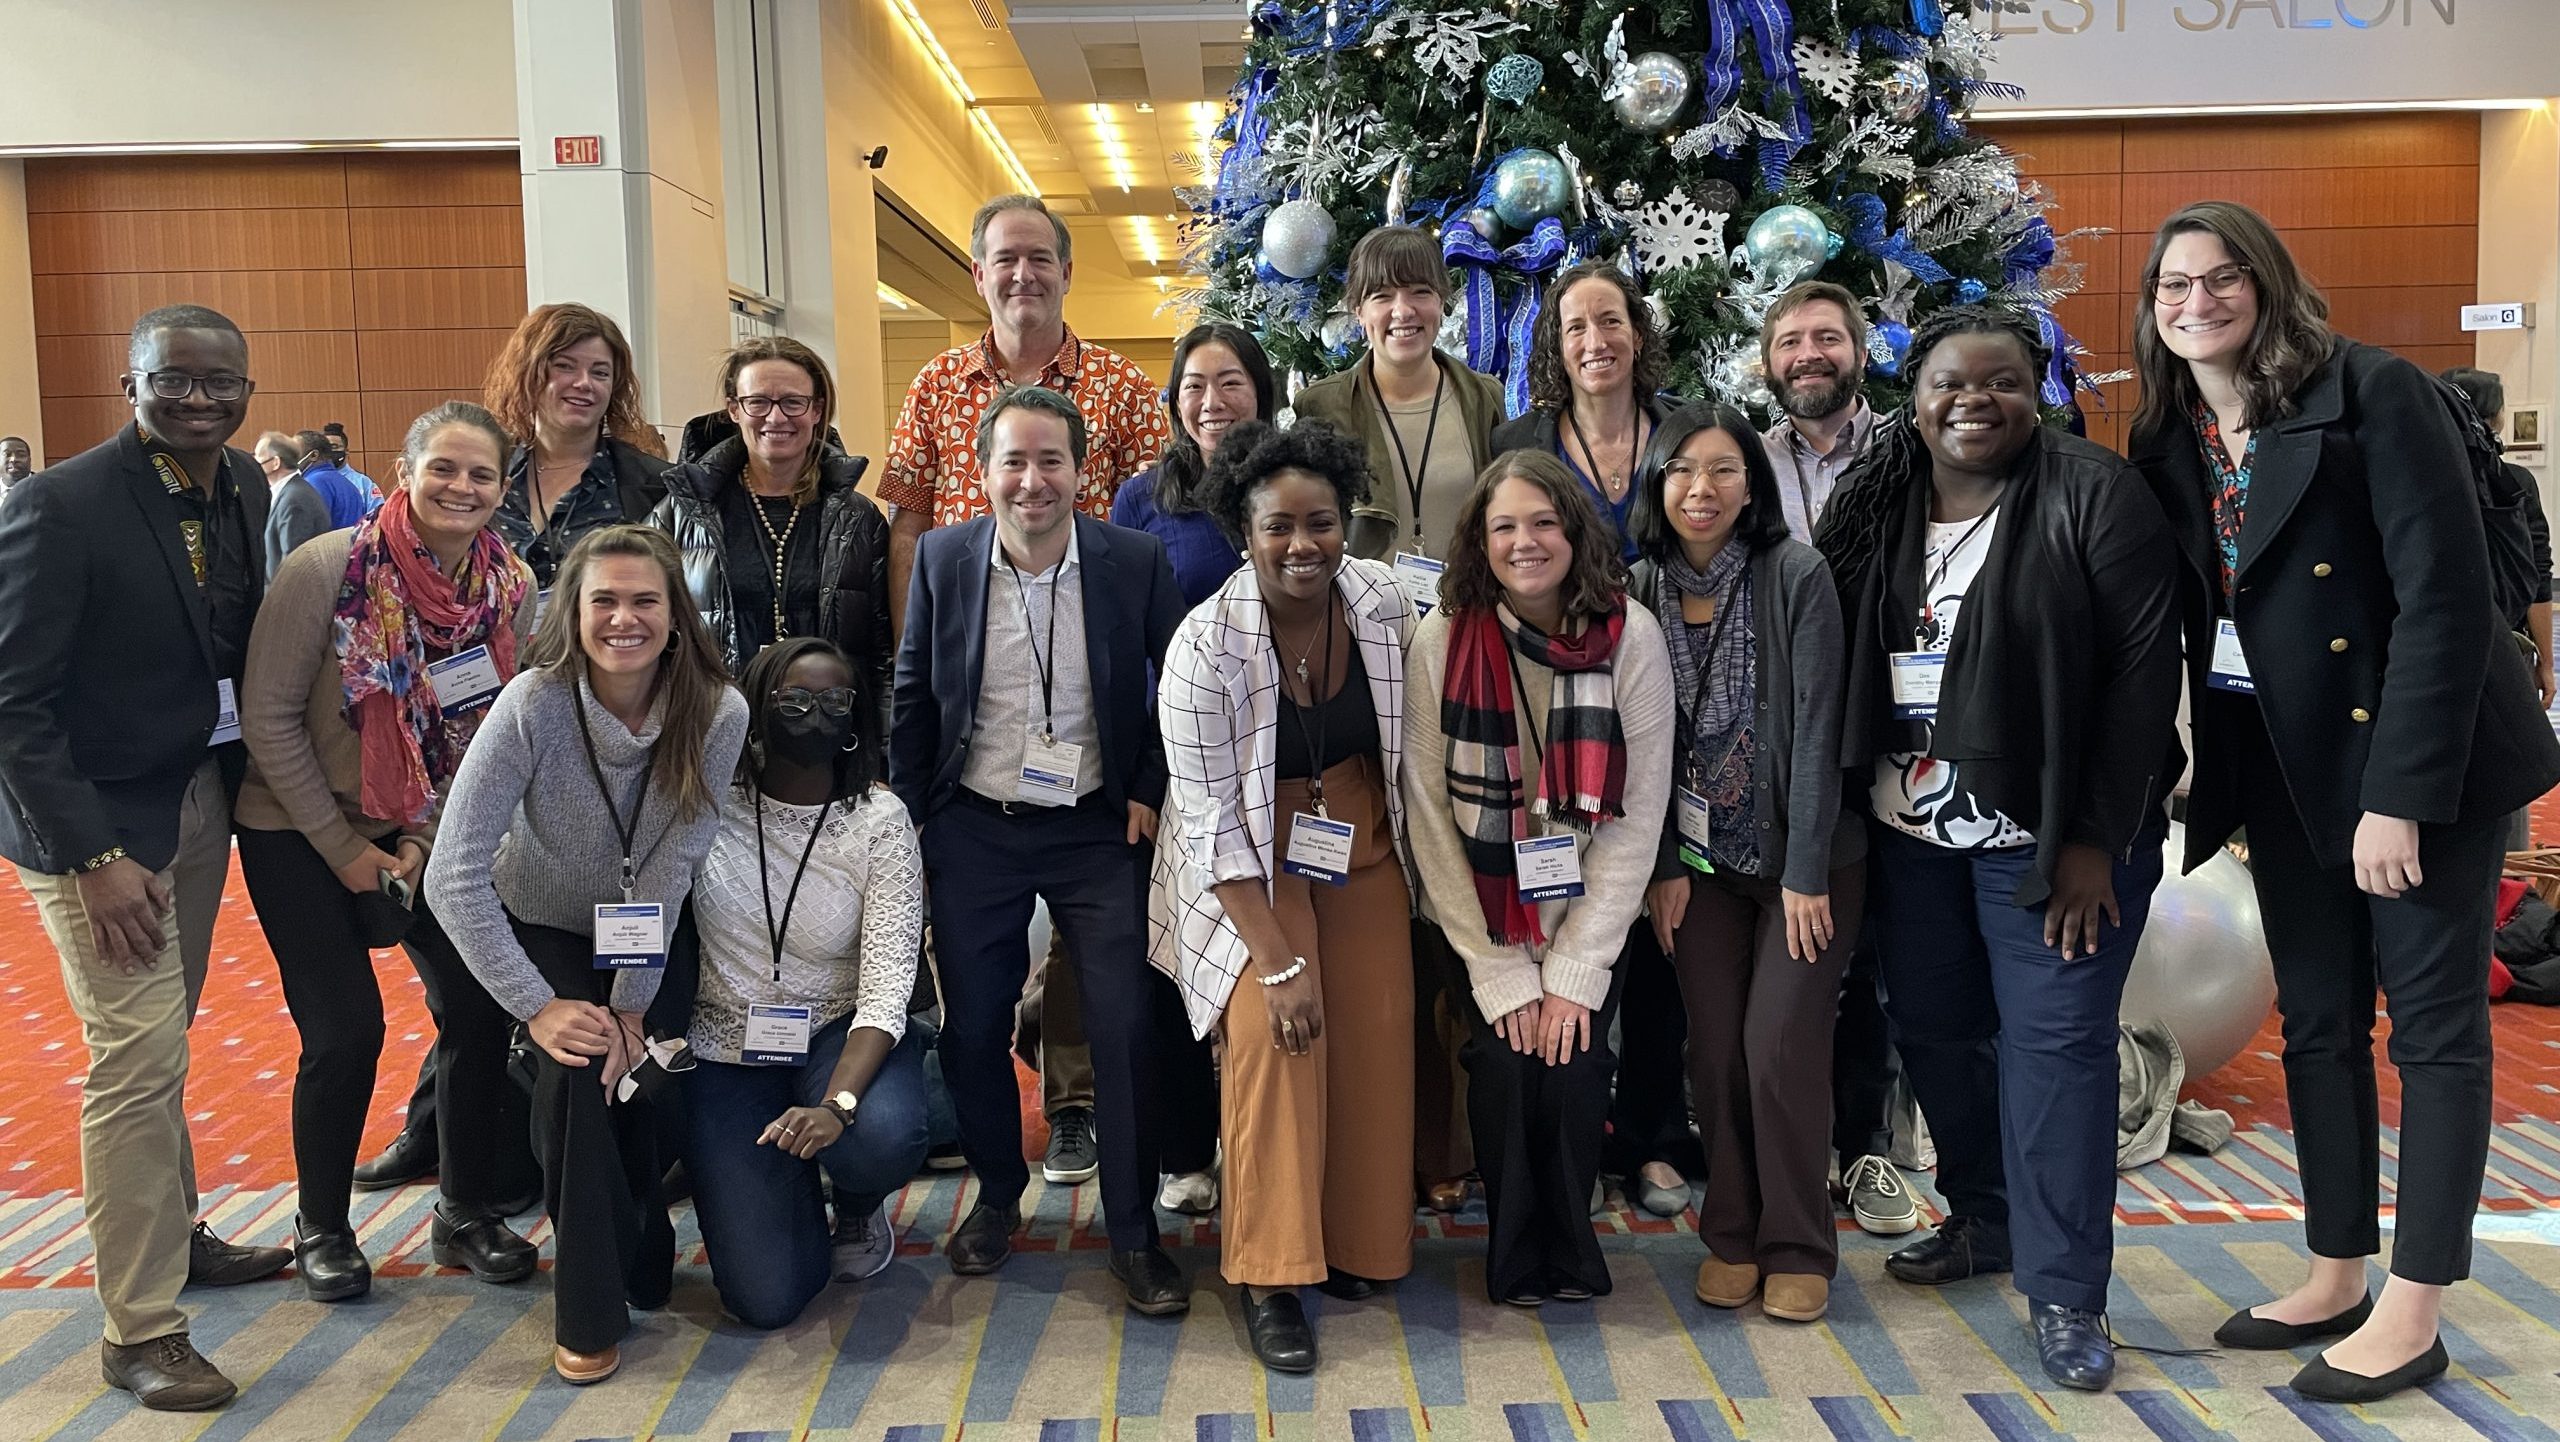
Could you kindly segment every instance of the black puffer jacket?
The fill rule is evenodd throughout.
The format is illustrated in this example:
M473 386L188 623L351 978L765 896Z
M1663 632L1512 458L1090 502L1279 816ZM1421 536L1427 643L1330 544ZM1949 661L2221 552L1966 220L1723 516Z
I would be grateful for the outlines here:
M886 522L878 506L856 488L869 461L831 447L822 452L819 492L820 588L815 607L820 634L842 647L864 673L885 713L896 646L889 623ZM682 558L686 583L713 634L719 638L732 675L741 674L748 657L742 655L729 577L730 562L719 501L725 488L741 485L746 456L742 442L734 438L717 444L699 460L674 466L666 474L667 494L648 519L673 537ZM806 609L806 597L788 608ZM766 564L760 554L751 563Z

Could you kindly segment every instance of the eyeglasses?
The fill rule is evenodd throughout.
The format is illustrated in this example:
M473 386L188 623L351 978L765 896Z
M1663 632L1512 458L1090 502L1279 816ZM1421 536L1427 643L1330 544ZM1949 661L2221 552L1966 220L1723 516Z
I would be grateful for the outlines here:
M161 370L134 373L156 397L167 400L181 400L200 388L208 399L218 402L239 401L253 390L255 384L246 377L225 373L199 377L182 371Z
M2235 262L2218 268L2198 278L2176 273L2165 273L2155 276L2150 283L2150 295L2158 303L2173 305L2185 302L2199 283L2210 297L2227 300L2239 294L2247 283L2251 268L2244 263Z
M1720 487L1728 487L1745 483L1748 478L1748 470L1730 466L1714 469L1708 469L1686 460L1675 459L1665 463L1662 468L1663 479L1690 482L1703 479Z
M809 414L815 403L814 397L807 395L766 396L762 395L745 395L734 398L734 402L749 418L764 419L778 410L783 416L796 419Z
M775 693L773 705L780 714L792 717L805 716L814 707L830 717L843 717L850 713L854 699L852 689L845 687L832 688L818 693L799 687L789 687Z

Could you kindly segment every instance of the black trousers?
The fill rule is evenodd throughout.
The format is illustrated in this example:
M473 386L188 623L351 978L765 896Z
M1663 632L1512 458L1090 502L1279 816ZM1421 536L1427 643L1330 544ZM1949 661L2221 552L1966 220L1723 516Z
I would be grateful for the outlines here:
M543 1169L546 1206L554 1226L555 1341L573 1351L593 1353L617 1344L630 1331L629 1306L651 1309L664 1305L673 1285L674 1233L662 1192L663 1170L656 1110L644 1094L627 1101L609 1101L596 1064L569 1069L538 1048L531 1134ZM531 925L514 920L516 938L559 997L603 1005L609 998L613 973L593 966L593 938L587 934Z
M459 1144L492 1152L497 1196L510 1200L538 1193L541 1172L530 1143L530 1099L533 1069L529 1055L519 1059L510 1034L506 1085L493 1131L478 1138L465 1131ZM440 1154L445 1146L438 1103L439 1045L431 1045L421 1054L403 1128L404 1135L423 1135L433 1140ZM429 970L421 966L419 972L427 1010L441 1033L444 1023L443 983Z
M1832 1151L1844 1169L1864 1155L1889 1155L1893 1141L1888 1106L1894 1082L1902 1071L1888 1025L1877 945L1871 933L1861 935L1849 958L1832 1039Z
M2316 1256L2359 1259L2379 1251L2379 1113L2372 1044L2377 986L2388 999L2390 1057L2402 1081L2398 1205L2391 1272L2414 1282L2443 1285L2466 1279L2492 1121L2492 1038L2488 1011L2487 968L2507 816L2420 827L2421 885L2392 900L2358 890L2351 866L2319 865L2285 787L2256 705L2216 696L2209 703L2241 746L2250 862L2277 982L2287 1092L2305 1204L2306 1240Z
M1592 1018L1590 1050L1572 1052L1563 1064L1551 1066L1541 1056L1516 1052L1478 1012L1461 1051L1477 1165L1486 1189L1489 1244L1486 1273L1489 1294L1496 1302L1526 1287L1548 1294L1570 1285L1604 1296L1613 1285L1590 1218L1590 1193L1597 1178L1612 1077L1618 1060L1607 1038L1626 983L1625 968L1613 967L1610 994Z
M384 1037L382 994L359 929L354 898L300 832L242 829L238 833L242 872L272 951L301 1046L292 1097L292 1131L302 1218L314 1231L347 1226L351 1184ZM469 972L421 895L404 946L439 1016L438 1112L446 1139L439 1188L456 1211L480 1211L501 1199L506 1178L500 1146L509 1091L505 1068L512 1021Z
M1703 1150L1690 1125L1691 1105L1685 1062L1690 1033L1675 965L1662 952L1649 917L1640 916L1628 934L1617 966L1626 975L1618 1019L1618 1067L1602 1160L1604 1174L1628 1177L1655 1160L1667 1163L1687 1177L1698 1177L1704 1168Z

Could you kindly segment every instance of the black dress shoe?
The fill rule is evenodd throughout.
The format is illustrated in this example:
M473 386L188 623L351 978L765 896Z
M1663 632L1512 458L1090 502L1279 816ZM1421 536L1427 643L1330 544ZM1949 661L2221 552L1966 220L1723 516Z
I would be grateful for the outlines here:
M408 1183L435 1171L440 1163L437 1142L433 1136L403 1130L380 1154L356 1167L352 1175L353 1189L363 1192L387 1189Z
M1978 1275L2009 1272L2012 1266L2009 1240L2005 1227L1965 1216L1950 1216L1931 1234L1890 1254L1885 1263L1887 1272L1901 1281L1923 1285L1941 1285Z
M1108 1270L1123 1284L1130 1308L1146 1315L1169 1315L1187 1311L1190 1301L1190 1284L1173 1259L1158 1245L1135 1250L1110 1252Z
M457 1217L448 1212L446 1204L438 1203L431 1219L431 1255L437 1266L468 1269L481 1282L508 1283L525 1279L536 1269L538 1250L496 1216L485 1215Z
M197 1222L190 1237L188 1284L199 1286L231 1286L274 1276L293 1260L293 1251L283 1247L256 1247L233 1245L215 1236L205 1222Z
M307 1293L313 1301L331 1302L360 1297L370 1289L371 1269L350 1227L313 1229L297 1214L294 1223L293 1260Z
M1268 1369L1299 1375L1313 1371L1316 1364L1316 1343L1294 1289L1275 1289L1265 1299L1256 1302L1248 1289L1244 1295L1244 1317L1253 1353Z
M235 1385L193 1347L187 1333L179 1332L129 1345L101 1341L101 1376L108 1385L131 1393L142 1407L164 1411L201 1411L222 1407L237 1394Z
M2104 1314L2030 1299L2029 1313L2040 1362L2047 1375L2062 1385L2084 1391L2103 1391L2115 1376L2115 1346L2109 1336Z
M2217 1328L2214 1337L2217 1345L2238 1350L2285 1350L2313 1340L2345 1335L2360 1327L2370 1314L2373 1301L2369 1292L2355 1306L2327 1319L2297 1325L2255 1316L2249 1309L2242 1309Z
M1018 1209L1013 1206L999 1206L980 1201L950 1236L944 1249L952 1271L960 1275L981 1275L993 1272L1009 1257L1010 1235L1021 1225Z
M1365 1300L1374 1294L1377 1286L1372 1280L1328 1266L1328 1274L1325 1280L1316 1284L1318 1290L1326 1295L1340 1300L1353 1301Z
M2421 1385L2442 1375L2449 1366L2449 1355L2439 1337L2423 1354L2401 1367L2374 1378L2332 1367L2323 1356L2306 1365L2290 1383L2296 1394L2317 1401L2345 1404L2365 1404L2380 1401L2408 1388Z

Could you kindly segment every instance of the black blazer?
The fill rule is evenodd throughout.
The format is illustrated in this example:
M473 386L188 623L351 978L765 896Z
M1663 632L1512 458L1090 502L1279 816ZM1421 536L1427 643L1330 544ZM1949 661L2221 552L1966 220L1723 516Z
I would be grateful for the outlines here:
M2510 815L2560 782L2560 745L2540 710L2530 670L2491 601L2484 530L2461 436L2428 375L2389 352L2343 339L2298 394L2293 415L2260 427L2231 606L2264 722L2315 854L2328 866L2350 862L2355 828L2365 812L2436 823ZM2167 510L2182 556L2181 591L2198 763L2188 806L2186 863L2191 869L2228 840L2243 820L2227 708L2206 686L2216 620L2224 613L2212 519L2213 480L2193 426L2181 420L2137 434L2132 451Z
M896 670L889 773L891 786L920 824L958 791L981 688L994 518L982 517L929 531L919 540ZM1133 801L1160 811L1166 786L1166 764L1152 705L1151 668L1159 666L1186 610L1161 541L1147 533L1109 525L1079 514L1073 517L1079 553L1088 665L1095 705L1104 797L1117 809Z
M118 845L155 872L176 855L181 800L215 726L217 677L239 682L248 630L265 585L263 538L270 494L253 456L228 449L207 544L216 561L210 573L227 623L217 635L208 600L195 582L183 540L167 519L165 492L133 424L112 439L20 483L0 513L0 856L38 873L63 874ZM239 757L224 758L227 780L238 781Z

